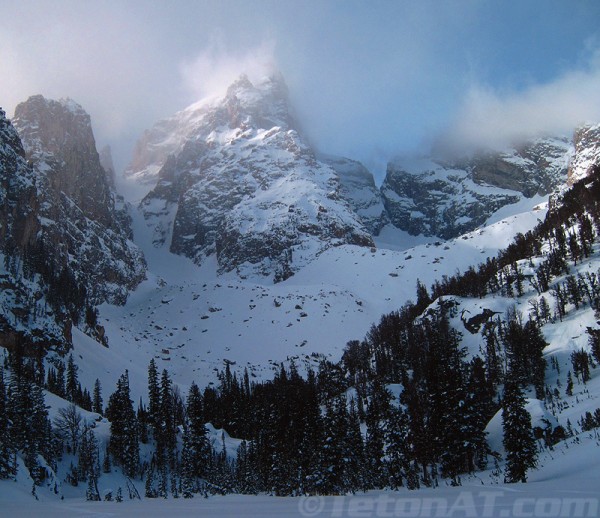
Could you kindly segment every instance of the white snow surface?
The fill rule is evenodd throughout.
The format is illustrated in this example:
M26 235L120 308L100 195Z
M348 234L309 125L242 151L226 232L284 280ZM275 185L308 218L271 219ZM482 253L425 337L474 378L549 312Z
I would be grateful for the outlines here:
M215 258L199 268L187 259L170 254L165 248L155 248L141 213L134 216L135 241L145 250L150 273L123 307L102 305L99 319L106 328L110 348L105 348L78 330L74 330L74 353L82 386L91 387L98 376L107 398L120 374L128 368L133 401L146 394L147 364L153 356L161 369L166 367L185 394L192 380L201 386L216 381L215 372L228 360L234 373L247 366L252 376L269 379L278 363L294 358L302 366L318 361L311 352L338 360L347 339L361 339L382 314L397 308L413 295L417 278L428 284L444 275L451 275L481 261L508 245L516 232L526 232L546 215L543 203L537 209L517 214L449 242L423 243L404 250L378 249L344 246L329 249L287 281L274 285L258 278L248 279L217 275ZM463 479L461 487L441 487L416 491L376 491L352 496L301 498L281 498L265 495L178 499L128 500L125 478L117 471L99 478L100 494L122 487L125 502L85 502L82 489L60 485L58 495L44 487L37 489L38 502L31 497L31 481L22 468L16 482L0 481L0 503L3 515L77 516L95 514L115 516L321 516L361 516L406 515L407 509L419 516L488 516L492 517L537 516L598 516L600 477L597 467L600 438L593 432L581 433L577 422L584 412L600 407L600 369L592 369L592 379L585 385L575 381L573 397L563 396L564 408L550 412L530 393L528 407L535 426L544 418L555 424L573 423L575 436L541 453L537 469L530 472L528 484L502 484L502 465ZM549 344L544 355L558 358L562 375L548 368L546 381L552 388L567 375L570 351L588 346L585 328L596 323L592 310L571 311L561 325L546 325L543 332ZM455 298L459 309L452 325L460 329L462 315L475 314L485 308L502 313L516 300L497 296L482 300ZM240 441L208 424L211 441L216 445L224 445L232 457ZM501 415L497 414L488 425L488 440L493 450L502 452ZM108 440L109 423L96 414L81 412L92 424L101 446ZM478 354L481 340L462 329L469 355ZM51 416L68 403L53 395L46 394ZM529 287L524 296L516 301L517 309L526 313L528 300L537 296ZM579 263L576 269L596 271L600 265L597 257ZM401 249L414 237L383 235ZM400 385L391 388L396 395L402 389ZM133 481L142 494L142 482Z

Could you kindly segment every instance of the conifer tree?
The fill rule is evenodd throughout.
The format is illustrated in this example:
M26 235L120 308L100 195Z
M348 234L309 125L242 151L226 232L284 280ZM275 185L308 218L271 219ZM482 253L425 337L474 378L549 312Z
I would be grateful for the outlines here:
M152 430L155 439L155 441L160 434L160 428L158 423L160 422L160 389L158 379L158 373L155 361L151 359L148 369L148 396L149 400L148 411L148 420Z
M57 367L56 371L55 392L59 397L65 397L65 366L63 361L59 361Z
M53 463L53 443L51 435L51 426L41 387L32 382L33 372L30 363L23 362L22 349L18 348L10 355L10 374L8 387L7 414L10 424L12 448L16 451L22 450L26 465L35 484L40 484L38 455L42 455L48 463Z
M409 431L409 422L408 417L402 408L392 405L389 412L385 430L386 432L386 442L388 445L386 452L389 460L388 465L388 484L391 489L395 490L405 485L405 478L407 487L410 489L408 480L411 462L411 457Z
M571 396L573 395L573 386L574 386L572 377L571 372L570 370L567 375L567 379L565 391L566 395Z
M323 440L321 452L319 480L317 484L317 490L323 494L340 494L346 490L346 465L344 440L347 435L348 427L348 419L344 394L333 399L327 400L325 407L325 414L323 426Z
M386 472L386 468L384 460L385 432L384 427L390 405L390 394L387 390L379 381L374 381L370 401L367 407L365 423L366 421L367 433L365 443L365 450L371 487L376 488L383 488L387 479Z
M0 368L0 479L5 479L10 477L16 475L14 468L13 460L15 453L10 435L10 424L7 413L7 397L2 368Z
M347 463L348 477L348 490L353 491L362 490L366 490L367 486L367 475L365 472L365 459L364 444L360 426L360 421L354 398L350 403L350 409L348 415L348 428L346 442L348 459Z
M93 396L92 411L101 415L103 414L103 401L101 393L101 385L99 379L96 379L94 385Z
M109 450L118 465L122 466L126 476L133 477L137 471L139 459L138 427L132 400L130 398L128 371L126 371L117 382L117 390L110 396L108 405L106 410L106 414L111 423L111 434L109 442Z
M176 429L174 415L174 404L172 386L168 371L164 369L161 376L160 393L160 403L158 419L159 419L157 429L159 434L156 438L157 448L157 455L159 462L168 462L173 468L174 455L176 443Z
M208 438L208 431L205 425L202 398L198 386L194 383L191 384L187 400L187 405L186 426L188 430L188 437L184 439L185 444L184 449L186 456L186 464L185 468L190 477L202 477L206 475L207 468L209 463L211 450Z
M70 354L67 362L65 391L66 399L74 403L78 403L78 389L80 389L78 378L78 368L74 361L73 356L74 355Z
M193 452L190 446L191 442L191 436L189 427L187 421L184 421L183 440L181 455L181 467L182 489L182 494L183 498L193 498L195 474L194 471Z
M506 452L506 465L505 482L511 483L518 482L526 482L528 470L535 467L537 455L536 445L531 425L531 417L525 408L525 398L517 382L510 379L505 384L504 398L502 405L503 444Z

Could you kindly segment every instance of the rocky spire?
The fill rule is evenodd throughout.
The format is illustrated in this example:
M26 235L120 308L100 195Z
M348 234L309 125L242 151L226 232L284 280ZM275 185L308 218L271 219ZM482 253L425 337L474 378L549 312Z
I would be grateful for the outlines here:
M123 303L129 290L135 287L145 276L145 264L141 251L128 239L131 235L130 221L115 204L116 196L110 185L107 173L100 163L89 116L80 105L69 99L56 101L36 95L17 106L13 123L23 143L25 155L30 165L30 188L26 189L27 184L10 191L14 201L15 221L22 221L28 224L15 225L11 237L14 242L41 248L56 274L66 269L84 286L91 302L96 303L105 302Z

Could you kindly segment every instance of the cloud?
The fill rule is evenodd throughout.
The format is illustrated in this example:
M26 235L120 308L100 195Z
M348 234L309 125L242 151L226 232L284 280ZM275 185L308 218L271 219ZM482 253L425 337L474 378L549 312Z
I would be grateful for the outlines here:
M543 84L533 84L519 91L499 91L490 86L474 85L469 89L453 123L442 139L445 144L453 147L464 148L499 147L520 142L538 136L568 134L581 124L600 121L600 50L596 50L582 67L566 71L554 80Z
M255 47L236 51L227 50L221 38L215 37L209 46L201 51L194 59L183 61L179 68L182 80L183 88L196 100L215 95L222 95L230 84L236 80L241 74L246 74L252 83L276 71L275 58L275 44L273 40L264 41Z

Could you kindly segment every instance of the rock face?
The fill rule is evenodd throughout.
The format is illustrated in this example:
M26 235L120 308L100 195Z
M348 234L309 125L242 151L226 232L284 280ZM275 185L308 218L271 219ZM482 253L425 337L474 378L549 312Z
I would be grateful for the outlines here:
M37 95L16 107L13 123L23 144L24 155L30 165L28 172L14 179L21 187L8 191L15 208L15 217L10 237L23 254L26 247L42 251L54 272L68 270L79 284L85 287L88 301L95 304L103 302L124 303L128 293L145 277L145 263L141 251L130 241L131 231L126 211L111 189L108 174L101 165L92 130L89 115L77 104L70 100L52 101Z
M53 311L44 309L42 287L35 279L25 279L21 272L24 252L35 244L41 226L38 216L40 201L37 195L35 172L27 163L21 141L15 129L6 117L4 112L0 109L0 307L0 346L10 349L17 346L32 347L41 342L44 346L61 346L70 332L70 323L63 321L59 323Z
M592 166L600 163L600 124L585 126L577 129L574 134L573 141L575 152L574 157L569 167L568 176L568 183L570 185L583 178L588 174Z
M343 244L373 246L371 235L343 195L339 177L333 168L319 160L297 130L289 109L286 86L280 76L268 77L255 85L243 76L230 86L224 97L193 105L145 133L138 144L136 154L126 174L147 182L156 174L157 184L141 203L146 219L154 229L154 241L157 246L167 245L172 252L186 256L200 264L210 255L216 254L220 272L236 271L242 276L254 274L270 276L277 282L288 277L326 248Z
M397 227L414 235L437 236L446 239L456 237L481 225L495 212L506 205L516 203L524 197L530 198L537 194L546 195L565 182L572 149L568 139L539 139L517 149L508 150L502 153L481 154L465 159L448 162L439 159L399 160L388 164L386 177L381 188L383 202L392 223Z
M357 161L341 157L327 156L319 156L320 160L333 168L338 175L341 183L340 194L350 205L372 235L377 236L381 230L389 221L382 199L381 192L376 186L372 173L368 171L364 165Z

